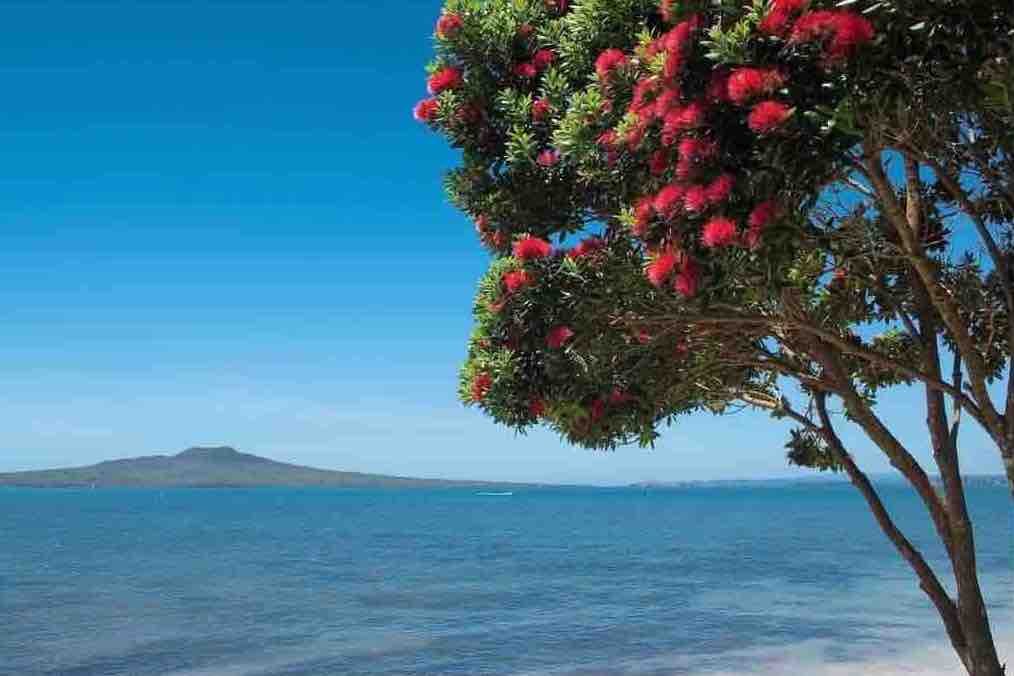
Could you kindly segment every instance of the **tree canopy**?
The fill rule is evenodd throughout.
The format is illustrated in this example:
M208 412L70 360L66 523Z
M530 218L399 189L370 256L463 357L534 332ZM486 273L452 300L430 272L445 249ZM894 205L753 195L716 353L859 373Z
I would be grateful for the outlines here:
M428 97L414 113L461 151L461 165L448 173L445 186L452 202L474 219L479 239L494 257L475 298L476 326L461 375L460 397L513 429L547 425L575 444L596 448L655 441L660 427L692 412L755 406L793 423L787 445L790 462L818 469L847 471L883 527L928 588L970 673L994 675L995 651L976 644L973 616L983 607L974 573L974 542L968 530L957 443L961 417L976 421L994 441L1014 491L1014 382L1012 371L1014 292L1014 61L1014 12L991 0L693 0L447 0L436 29L436 58L429 68ZM874 490L841 442L841 425L857 425L919 493L949 554L964 561L956 606L892 522ZM882 390L903 384L924 389L928 438L944 487L942 495L876 408Z

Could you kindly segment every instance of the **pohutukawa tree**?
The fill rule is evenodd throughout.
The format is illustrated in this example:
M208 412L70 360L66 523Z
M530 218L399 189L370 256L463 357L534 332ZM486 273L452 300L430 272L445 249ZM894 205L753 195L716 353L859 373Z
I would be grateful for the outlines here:
M995 444L1014 492L1014 380L1011 376L1014 244L1014 12L996 0L757 0L745 7L737 0L448 0L436 28L436 57L416 116L461 149L462 164L445 179L451 200L474 219L479 238L495 257L474 303L477 324L461 376L461 398L513 429L550 426L572 443L594 448L655 441L658 428L690 413L755 406L792 425L787 457L797 465L846 473L937 609L960 660L972 676L1003 674L980 586L957 441L963 419L981 427ZM841 438L844 425L859 428L918 493L949 558L951 571L934 570L898 527ZM927 438L937 468L924 468L876 408L879 393L899 385L923 390Z

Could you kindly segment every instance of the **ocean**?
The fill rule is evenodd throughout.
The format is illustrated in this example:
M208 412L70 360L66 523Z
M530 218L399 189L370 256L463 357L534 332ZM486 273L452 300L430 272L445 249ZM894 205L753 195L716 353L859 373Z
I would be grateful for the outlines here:
M298 676L425 674L560 676L801 674L823 676L960 673L933 610L850 486L805 484L782 487L741 485L679 489L535 489L498 497L467 490L0 490L0 674L15 676L47 675ZM1011 500L1005 488L977 488L969 494L980 552L980 566L1001 650L1014 663L1014 580ZM911 537L946 572L920 503L901 485L882 488L885 499Z

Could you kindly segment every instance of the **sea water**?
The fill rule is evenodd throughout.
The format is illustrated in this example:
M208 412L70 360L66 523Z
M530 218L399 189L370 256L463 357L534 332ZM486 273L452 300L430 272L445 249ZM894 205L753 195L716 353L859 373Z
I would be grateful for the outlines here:
M0 490L0 673L15 675L319 676L338 674L769 675L958 674L936 614L853 490L846 485L700 487L674 490L606 489L515 489L511 495L479 495L469 490ZM979 544L979 565L1001 649L1014 662L1011 502L1006 489L977 488L969 494ZM883 487L884 497L909 535L945 577L947 570L920 502L901 485Z

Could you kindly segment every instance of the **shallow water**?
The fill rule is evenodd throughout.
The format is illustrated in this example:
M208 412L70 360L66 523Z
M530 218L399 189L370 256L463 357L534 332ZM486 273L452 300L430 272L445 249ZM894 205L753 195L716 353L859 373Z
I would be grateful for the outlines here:
M573 489L517 491L511 496L480 496L471 491L191 490L160 491L108 490L80 491L0 490L0 674L235 676L366 674L551 674L637 675L805 673L830 676L958 673L933 610L850 487L824 486L705 488L663 491ZM1014 660L1014 610L1010 498L1003 489L976 489L971 495L982 573L1001 646ZM888 487L883 495L917 544L933 541L919 502L902 487ZM936 547L925 550L944 571Z

